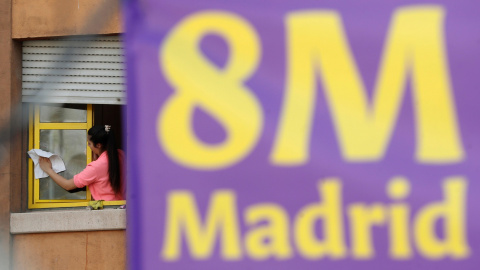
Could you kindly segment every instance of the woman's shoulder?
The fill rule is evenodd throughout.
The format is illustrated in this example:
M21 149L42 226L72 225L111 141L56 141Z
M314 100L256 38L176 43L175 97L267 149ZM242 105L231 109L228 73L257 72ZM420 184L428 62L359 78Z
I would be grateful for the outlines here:
M104 151L97 159L97 160L91 162L90 164L95 164L99 165L101 164L108 163L108 156L107 151ZM118 150L118 157L123 160L124 158L125 160L125 154L123 150L119 149Z
M92 161L89 165L91 165L95 167L97 166L101 166L105 163L108 163L108 157L106 153L106 151L102 153L96 160Z

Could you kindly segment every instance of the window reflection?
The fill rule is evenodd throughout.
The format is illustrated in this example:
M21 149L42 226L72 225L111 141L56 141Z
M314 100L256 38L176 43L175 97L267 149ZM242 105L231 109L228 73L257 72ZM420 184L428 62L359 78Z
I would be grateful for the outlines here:
M40 130L40 148L47 151L60 155L65 163L66 171L58 173L67 179L72 179L74 175L82 171L86 166L86 147L87 135L85 130ZM65 190L59 186L49 177L40 179L40 200L79 199L86 199L86 191L82 191L70 192Z
M57 105L40 106L40 123L68 123L79 122L83 123L87 121L87 106L83 104L76 105L72 104L73 105L67 105L64 107Z

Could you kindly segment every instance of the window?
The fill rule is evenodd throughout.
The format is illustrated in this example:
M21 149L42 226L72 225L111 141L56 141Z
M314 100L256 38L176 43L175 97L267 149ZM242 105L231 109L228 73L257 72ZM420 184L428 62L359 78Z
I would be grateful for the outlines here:
M88 163L92 161L92 154L87 145L87 131L93 124L94 119L93 106L85 104L70 104L62 106L57 104L51 104L47 105L34 105L30 106L29 121L30 125L29 130L29 149L38 148L60 155L65 163L66 171L58 173L67 179L72 179L74 175L82 171ZM71 207L86 206L92 198L88 188L70 191L66 191L55 183L50 177L39 179L35 179L33 172L33 162L29 158L28 186L29 208L33 209L38 208ZM108 202L104 202L104 205L121 205L127 203L124 201L112 201ZM103 106L97 104L96 107L99 112L97 118L104 117Z
M71 179L91 161L92 154L87 145L87 131L94 123L111 125L115 128L118 146L122 146L122 128L121 105L125 105L124 64L121 36L70 36L69 37L40 40L25 40L22 45L22 100L25 104L41 102L50 104L29 105L29 124L28 141L24 141L29 149L38 148L58 154L63 158L67 170L61 174L67 179ZM28 209L39 208L66 207L86 206L91 197L88 190L65 191L49 178L33 179L33 163L28 158ZM104 203L108 205L125 204L125 201Z

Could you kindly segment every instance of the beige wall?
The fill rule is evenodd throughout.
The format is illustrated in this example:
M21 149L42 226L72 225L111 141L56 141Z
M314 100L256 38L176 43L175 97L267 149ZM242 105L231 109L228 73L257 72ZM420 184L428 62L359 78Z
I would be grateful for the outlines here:
M12 37L16 39L63 36L68 35L103 34L113 34L122 32L121 11L121 1L117 0L17 0L13 0L12 17Z
M11 248L11 236L9 230L10 212L19 210L21 199L21 184L19 174L21 174L21 162L19 148L18 140L17 142L2 142L0 149L0 220L0 269L8 269L10 266ZM19 74L17 56L18 58L18 45L11 38L11 0L0 0L0 130L8 133L3 135L17 135L9 133L10 127L10 119L12 110L18 101L19 95L19 90L17 81Z
M49 270L62 270L66 269L73 270L77 269L81 270L90 269L100 270L105 269L110 269L121 270L126 268L126 235L125 231L99 231L95 232L48 233L40 234L33 234L15 235L13 238L13 263L14 269Z

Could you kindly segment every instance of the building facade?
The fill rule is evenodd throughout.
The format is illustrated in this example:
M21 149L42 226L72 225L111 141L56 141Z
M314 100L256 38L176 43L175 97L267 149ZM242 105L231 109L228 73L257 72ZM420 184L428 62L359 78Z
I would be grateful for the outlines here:
M28 94L34 92L35 78L41 75L25 71L28 67L25 61L31 61L29 56L41 54L38 62L45 64L48 57L56 57L58 48L54 48L48 42L55 42L62 38L70 38L70 44L87 35L98 35L100 40L116 43L117 48L122 30L120 1L114 0L99 1L95 0L68 1L56 0L0 0L0 111L1 137L8 138L2 142L0 179L0 269L126 269L126 210L115 207L126 202L118 202L101 211L91 211L84 209L90 199L88 190L82 192L79 198L64 198L50 185L42 196L41 183L32 177L32 168L26 152L33 146L43 146L41 135L42 129L48 137L55 130L62 136L63 126L68 130L76 129L84 133L87 128L96 122L115 121L121 132L121 105L125 105L122 89L98 93L96 87L123 87L122 76L112 74L123 69L106 67L107 74L90 76L85 68L76 68L75 59L66 69L62 64L63 60L53 60L56 71L39 68L50 79L43 79L47 84L44 88L57 84L67 85L69 89L57 89L57 93L64 93L63 97L47 96L43 102L52 103L53 108L61 113L64 108L79 110L86 118L73 124L48 124L55 121L40 121L42 108L32 105L36 98L29 100ZM80 60L76 62L88 66L100 62L113 62L108 60ZM90 154L87 148L81 148L85 155L80 157L80 163L90 161ZM73 57L100 57L89 52L83 56L73 53ZM71 75L70 69L81 70L81 75ZM81 93L83 98L71 97L72 93ZM39 46L46 50L40 53L35 52ZM83 92L74 87L81 85L85 88ZM26 44L34 45L26 49ZM63 144L71 144L67 139ZM97 54L105 56L104 51Z

